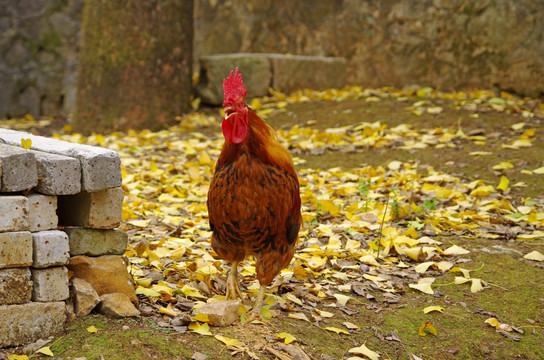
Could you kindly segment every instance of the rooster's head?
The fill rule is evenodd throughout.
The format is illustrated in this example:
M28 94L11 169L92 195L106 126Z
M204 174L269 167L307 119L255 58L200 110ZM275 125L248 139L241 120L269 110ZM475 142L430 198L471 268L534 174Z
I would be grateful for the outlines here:
M224 101L223 105L225 112L225 116L222 122L222 128L225 139L230 143L240 144L245 139L248 129L248 108L244 101L247 94L247 91L242 80L242 76L236 67L235 71L231 71L230 76L226 79L223 80Z

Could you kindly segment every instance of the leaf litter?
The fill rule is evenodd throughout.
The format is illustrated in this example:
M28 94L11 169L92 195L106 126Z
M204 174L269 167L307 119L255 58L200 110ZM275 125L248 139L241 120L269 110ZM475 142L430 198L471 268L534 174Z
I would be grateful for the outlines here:
M333 151L362 153L369 148L397 148L412 151L428 148L441 149L466 141L485 145L486 134L467 135L461 128L414 129L406 123L390 128L380 121L364 122L328 129L294 126L288 129L277 129L280 140L294 154L299 173L304 225L299 234L299 245L291 265L283 270L269 289L264 319L285 316L319 326L326 331L345 336L362 331L355 323L343 322L345 329L326 325L334 313L319 308L336 309L347 314L356 313L357 305L375 301L377 295L391 303L398 302L398 296L412 288L432 296L436 292L435 279L448 271L460 272L454 283L460 286L470 282L472 292L484 291L488 286L484 279L470 277L470 271L457 266L469 251L453 243L445 243L441 240L450 235L468 237L505 238L505 229L516 223L518 227L515 238L526 241L543 238L544 212L542 201L512 198L509 191L512 186L503 174L497 186L444 173L416 161L404 162L393 160L382 166L363 165L354 169L337 168L323 169L305 168L299 154L320 154ZM130 243L126 253L130 261L129 270L135 279L143 313L157 318L161 325L179 332L189 331L205 336L213 336L234 354L244 352L252 358L247 346L238 340L223 336L210 328L205 317L192 316L192 310L207 302L224 300L227 266L211 249L206 203L207 191L223 141L217 116L196 111L177 118L179 124L166 130L117 133L108 136L69 134L70 128L54 137L74 142L103 146L117 151L120 155L125 193L122 229L130 234ZM529 121L534 117L542 118L542 106L535 107L507 94L495 99L486 91L441 93L428 88L424 92L350 87L319 92L306 90L287 95L271 90L271 97L253 100L252 105L263 119L287 110L285 105L300 102L363 99L373 103L389 97L406 103L424 95L428 99L417 101L405 109L416 116L441 113L443 108L434 102L441 99L453 100L453 108L473 111L473 118L484 112L518 112ZM536 132L524 122L511 127L519 135L504 145L505 150L531 146ZM241 263L242 292L248 296L255 295L258 288L253 260ZM363 345L349 350L353 354L377 360L380 355ZM276 336L286 345L293 346L299 341L292 335L283 332ZM429 321L420 327L420 335L437 332ZM492 168L499 172L512 169L511 162L502 162ZM266 349L275 356L288 358L285 352L267 345ZM542 254L536 251L524 256L532 261L542 261ZM32 119L27 118L19 124L21 129L32 129ZM443 308L435 306L424 310L443 312ZM240 314L248 310L241 306ZM486 154L478 151L473 156Z

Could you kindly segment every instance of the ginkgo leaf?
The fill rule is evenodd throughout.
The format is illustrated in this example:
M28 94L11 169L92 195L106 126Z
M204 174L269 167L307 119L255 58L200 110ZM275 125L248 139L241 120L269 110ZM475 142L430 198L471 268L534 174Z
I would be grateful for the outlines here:
M318 314L322 317L325 318L329 318L334 317L334 314L330 312L325 311L323 310L315 309Z
M349 335L351 334L347 331L343 329L341 329L334 327L325 327L324 329L328 331L334 332L338 334L344 334Z
M43 355L52 356L50 357L54 356L54 354L51 350L49 346L45 346L47 347L43 347L37 350L36 349L36 353L45 354Z
M474 293L475 293L484 289L482 282L482 280L477 278L473 278L472 281L471 288L471 292Z
M224 336L218 335L213 336L218 340L225 344L227 346L235 347L241 349L245 349L245 347L241 344L239 340L230 338Z
M7 358L9 360L27 360L30 358L26 355L22 355L12 354L13 355L8 355Z
M297 340L294 336L288 333L284 332L281 333L277 335L277 336L282 339L284 339L284 343L288 344L292 342Z
M535 174L544 174L544 167L542 167L538 168L531 171Z
M350 322L343 322L342 325L343 325L352 333L357 333L361 331L361 328L358 326Z
M212 336L214 335L210 332L209 325L206 323L201 324L198 322L194 322L190 324L189 323L188 329L192 331L201 335Z
M208 323L210 322L208 315L207 315L203 313L197 313L197 314L192 316L192 320L193 319L196 321Z
M504 192L508 190L509 182L509 181L505 176L501 176L500 181L497 187L497 189L502 191Z
M378 360L380 356L377 352L371 350L364 344L361 345L361 346L349 349L348 352L355 354L362 355L363 355L372 360Z
M352 299L351 297L341 294L334 294L333 296L335 297L340 304L345 306L350 299Z
M95 333L99 330L94 326L89 326L86 330L91 333Z
M431 334L437 336L437 331L435 327L430 323L432 322L426 322L419 327L418 332L420 336L426 336L427 334Z
M525 255L524 258L529 260L540 261L544 261L544 255L538 251L535 250Z
M425 308L424 307L423 312L426 313L432 312L434 311L443 312L444 308L440 306L429 306Z
M470 253L470 251L456 245L454 245L444 250L445 255L446 254L449 255L464 255Z
M434 260L429 262L425 262L417 265L414 269L417 273L423 273L427 271L427 270L430 266L435 264Z
M502 162L498 164L497 164L492 167L495 170L501 170L510 169L514 167L514 166L512 163L508 162Z
M22 138L21 141L21 147L25 149L30 149L32 145L32 140L30 139L26 139Z
M497 328L495 329L499 329L499 328L501 324L496 318L489 318L485 320L485 323L490 325L491 326Z
M309 322L311 322L310 321L304 313L291 313L287 316L294 319L303 320Z
M423 278L419 280L417 284L409 284L409 287L430 295L434 294L434 291L431 286L432 284L435 280L434 278Z

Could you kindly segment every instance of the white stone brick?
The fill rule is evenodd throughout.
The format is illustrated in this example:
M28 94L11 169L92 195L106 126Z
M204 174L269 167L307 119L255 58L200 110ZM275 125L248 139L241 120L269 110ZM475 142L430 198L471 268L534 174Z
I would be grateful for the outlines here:
M29 228L29 214L28 199L23 196L0 195L0 232L28 230Z
M68 272L67 268L63 266L64 267L56 267L41 269L31 268L33 283L32 301L47 302L66 300L69 296L69 287Z
M66 195L75 194L81 191L81 166L79 160L71 157L36 151L34 152L37 161L38 183L35 189L38 192L49 195Z
M29 230L32 232L46 230L57 229L58 219L56 212L57 208L57 200L56 196L50 196L38 194L33 194L28 196L27 195L29 208Z
M76 195L62 196L58 196L58 208L59 224L63 226L76 226L101 229L109 229L118 227L122 219L122 208L124 196L124 192L121 187L89 193L90 192L82 192Z
M0 144L0 159L1 177L0 192L13 192L30 189L37 185L38 181L36 161L34 154L30 151L18 147Z
M48 231L43 231L32 233L33 243L33 267L38 268L42 268L46 267L67 264L69 257L69 239L66 233L58 230L50 230Z
M21 144L21 139L26 138L32 140L32 149L36 150L70 157L78 159L81 165L82 183L82 190L89 191L96 191L121 186L122 180L120 166L120 157L115 151L94 146L70 143L65 141L38 136L23 132L6 129L0 129L0 139L3 139L6 143L17 146Z
M19 305L0 305L0 348L16 346L30 343L40 339L45 339L52 335L63 331L66 321L66 307L64 302L55 302L51 303L30 303Z
M24 267L32 265L33 254L32 235L29 231L21 231L19 232L10 232L0 233L0 269L3 268Z

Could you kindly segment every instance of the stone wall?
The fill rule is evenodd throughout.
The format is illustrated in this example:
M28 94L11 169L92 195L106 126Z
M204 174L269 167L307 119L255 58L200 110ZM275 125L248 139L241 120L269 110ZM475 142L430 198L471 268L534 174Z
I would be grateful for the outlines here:
M0 0L0 118L9 117L20 117L28 113L34 116L44 115L53 116L71 114L75 109L75 88L77 73L77 52L79 40L81 10L84 0Z
M386 86L402 87L407 84L426 85L441 89L460 89L469 87L488 88L495 87L536 97L544 92L544 9L541 1L529 0L482 1L476 0L443 1L439 0L332 0L310 1L232 0L198 0L195 11L195 56L241 52L268 52L345 57L347 62L347 83L373 87Z
M445 90L469 88L498 88L530 96L540 96L544 90L544 9L538 0L465 0L453 1L431 0L324 0L306 1L240 0L195 0L194 72L198 72L198 57L226 53L275 53L346 58L347 84L367 86L403 86L407 84L426 85ZM82 0L0 0L0 118L7 116L17 117L29 112L33 115L66 115L74 111L78 45Z

